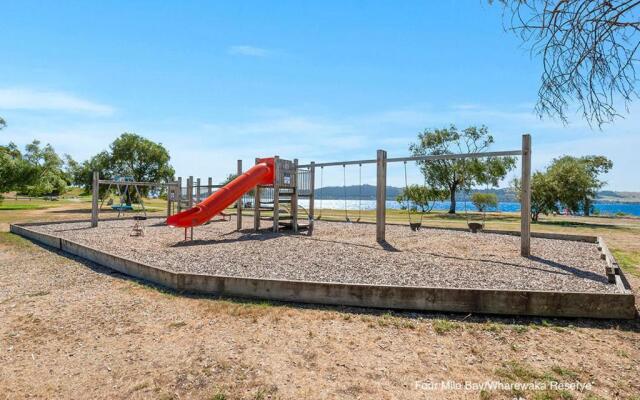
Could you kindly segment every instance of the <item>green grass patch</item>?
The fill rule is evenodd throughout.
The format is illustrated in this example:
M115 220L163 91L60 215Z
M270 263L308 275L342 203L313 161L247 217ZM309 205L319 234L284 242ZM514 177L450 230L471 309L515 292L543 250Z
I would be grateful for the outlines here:
M532 367L527 364L516 361L510 361L503 363L502 367L496 370L495 374L500 377L511 381L528 383L542 378L542 375L539 373Z
M8 232L0 232L0 245L4 245L18 247L27 247L31 244L28 240L18 235Z
M626 272L631 274L637 277L640 277L640 252L634 251L626 251L618 249L611 249L612 253L622 269Z
M36 203L31 204L27 203L6 202L2 202L0 205L0 211L6 211L29 210L34 210L50 208L56 205L48 205Z
M461 328L461 325L458 323L453 321L438 319L433 322L433 328L436 333L440 335L443 335L447 333Z
M551 371L560 377L566 378L575 379L578 377L578 373L568 368L563 367L558 365L555 365L551 367Z
M485 331L497 333L502 331L504 327L503 325L495 323L487 322L482 325L482 329Z
M521 334L526 333L529 329L530 328L526 325L514 325L510 328L515 332Z

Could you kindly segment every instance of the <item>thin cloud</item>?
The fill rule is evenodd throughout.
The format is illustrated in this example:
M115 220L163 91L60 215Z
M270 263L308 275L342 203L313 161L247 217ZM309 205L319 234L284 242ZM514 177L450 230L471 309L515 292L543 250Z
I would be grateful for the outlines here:
M253 57L265 57L272 53L267 49L253 46L245 45L236 45L229 47L228 52L233 55L237 55Z
M106 115L112 114L115 110L110 106L90 101L66 92L36 90L23 88L0 88L0 109L11 110L47 110Z

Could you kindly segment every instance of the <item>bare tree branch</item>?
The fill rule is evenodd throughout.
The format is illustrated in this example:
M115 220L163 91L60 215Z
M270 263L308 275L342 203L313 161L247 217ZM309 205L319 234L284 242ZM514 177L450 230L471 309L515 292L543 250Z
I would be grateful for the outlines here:
M542 81L538 94L536 110L539 115L557 117L566 123L568 111L575 103L587 122L601 126L620 116L616 109L616 103L622 100L627 111L630 102L638 97L636 68L638 61L638 49L640 45L640 0L489 0L503 5L506 28L515 33L525 42L530 44L531 54L542 57L543 65Z

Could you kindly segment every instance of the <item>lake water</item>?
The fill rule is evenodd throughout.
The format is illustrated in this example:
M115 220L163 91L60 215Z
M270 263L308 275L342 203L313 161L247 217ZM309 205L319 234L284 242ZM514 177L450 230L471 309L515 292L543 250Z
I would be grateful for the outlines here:
M620 212L631 215L640 216L640 203L595 203L594 208L601 214L615 214ZM375 210L375 200L346 200L346 208L349 210L358 210L361 203L362 210ZM336 209L345 209L345 200L333 200L325 199L321 200L316 198L315 204L316 208ZM520 209L520 204L516 202L501 202L498 206L498 211L507 212L518 212ZM478 211L471 202L458 201L457 208L460 211L464 211L466 206L468 211ZM436 202L433 210L449 210L449 202ZM385 206L389 209L401 209L401 205L396 201L387 201ZM299 199L304 208L308 207L308 201L304 199Z

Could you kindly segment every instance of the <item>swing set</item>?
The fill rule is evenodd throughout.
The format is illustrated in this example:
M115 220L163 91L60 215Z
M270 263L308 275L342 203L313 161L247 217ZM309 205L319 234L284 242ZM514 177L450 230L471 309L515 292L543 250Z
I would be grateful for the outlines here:
M516 150L453 154L440 154L406 157L388 158L385 150L378 150L376 159L355 160L304 164L299 164L298 168L308 169L311 176L315 176L315 169L320 167L320 185L318 189L319 205L318 216L314 212L315 189L311 189L309 221L324 219L323 203L326 199L324 181L324 168L332 166L343 166L342 183L342 193L344 208L344 220L348 222L360 222L362 215L362 165L367 164L376 164L376 241L385 242L386 206L386 190L387 164L397 162L403 162L405 171L405 191L409 189L407 169L407 162L434 162L444 160L468 160L484 158L521 156L522 185L520 214L521 224L521 254L527 257L530 253L530 221L529 216L531 204L531 136L526 134L522 138L522 149ZM359 165L359 186L358 219L352 219L349 214L348 199L346 184L346 168L350 165ZM463 191L465 207L465 218L469 229L473 232L479 232L485 228L487 212L486 208L480 210L481 221L474 221L468 205L468 192L471 190L463 185ZM416 204L412 205L409 198L404 199L408 224L412 230L419 230L423 224L424 212L417 212ZM438 199L436 188L428 188L426 181L423 187L432 194L427 203L430 212Z
M358 173L358 207L357 218L354 220L350 218L348 210L349 210L348 203L349 197L347 193L346 164L342 164L343 170L342 194L344 205L344 221L351 223L357 223L361 221L362 217L362 163L360 163ZM320 194L319 199L319 213L316 219L321 221L322 217L324 192L324 166L320 166L320 186L319 190Z
M109 196L107 203L114 211L118 211L118 219L122 213L129 211L136 211L132 204L133 204L136 199L139 204L145 219L147 215L146 210L142 196L133 177L129 176L117 176L108 183L107 192ZM113 199L111 196L113 186L115 186L119 203L115 204ZM100 207L101 209L103 207L106 197L104 197L101 202ZM136 194L132 196L130 188L133 188Z

